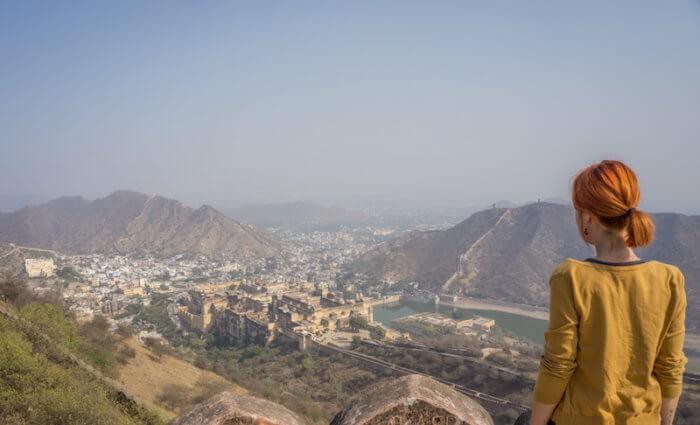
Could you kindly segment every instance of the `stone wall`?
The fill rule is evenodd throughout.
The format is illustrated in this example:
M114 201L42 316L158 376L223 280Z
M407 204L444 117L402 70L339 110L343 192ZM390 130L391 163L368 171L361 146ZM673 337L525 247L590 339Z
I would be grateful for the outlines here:
M427 377L419 375L408 375L399 378L387 379L378 382L336 415L329 425L494 425L491 417L477 402L447 386ZM306 425L307 421L285 408L266 400L225 392L217 395L185 412L173 420L172 425L240 425L244 424L269 425Z
M275 323L258 321L251 319L246 313L234 311L228 308L218 312L214 315L213 330L216 335L231 342L246 340L250 340L263 345L268 344L273 338L275 334Z

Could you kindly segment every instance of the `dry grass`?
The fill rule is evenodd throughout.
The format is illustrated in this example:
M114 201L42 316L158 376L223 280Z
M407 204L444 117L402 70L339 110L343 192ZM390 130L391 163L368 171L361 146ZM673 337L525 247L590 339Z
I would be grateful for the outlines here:
M213 395L205 392L233 391L240 394L247 394L246 390L239 386L228 381L212 372L199 369L190 363L168 355L163 355L160 361L155 361L149 350L131 338L123 342L136 350L136 355L119 369L119 381L125 388L129 392L155 410L165 419L169 420L191 405L200 401L203 396ZM175 407L166 400L168 394L172 395L175 388L179 396L180 402Z

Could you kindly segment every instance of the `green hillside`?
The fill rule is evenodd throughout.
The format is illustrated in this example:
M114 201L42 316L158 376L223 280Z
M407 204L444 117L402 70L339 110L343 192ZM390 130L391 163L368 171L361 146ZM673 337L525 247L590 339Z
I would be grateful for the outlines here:
M114 388L107 384L101 373L92 370L89 364L100 370L107 370L111 360L96 347L85 341L79 336L73 321L65 317L62 310L57 305L33 303L24 306L14 314L12 309L3 303L0 318L0 416L5 424L159 424L163 421L154 414L139 406Z

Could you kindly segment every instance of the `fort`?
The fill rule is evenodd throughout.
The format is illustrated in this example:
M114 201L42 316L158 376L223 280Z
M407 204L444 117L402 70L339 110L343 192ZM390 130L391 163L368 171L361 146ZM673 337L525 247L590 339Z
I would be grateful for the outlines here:
M25 261L25 270L29 278L45 277L49 277L54 276L56 268L53 259L49 258L26 258Z
M292 337L300 342L300 347L304 346L301 335L312 335L319 336L326 332L349 327L351 317L363 317L369 323L373 321L372 305L361 300L345 300L341 294L330 292L324 287L316 287L307 285L262 285L245 282L236 282L205 287L199 286L189 290L186 297L181 298L175 306L183 326L199 332L210 332L223 339L233 342L239 340L253 340L267 345L280 336Z

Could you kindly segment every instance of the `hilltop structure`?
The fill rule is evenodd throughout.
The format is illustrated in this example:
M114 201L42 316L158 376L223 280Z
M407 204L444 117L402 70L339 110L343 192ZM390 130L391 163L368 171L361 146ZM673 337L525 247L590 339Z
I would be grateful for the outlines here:
M56 269L55 263L52 258L26 258L25 261L25 269L27 276L31 278L46 277L50 277L54 276Z
M229 295L227 289L241 285L241 281L229 282L204 283L196 285L188 291L187 297L181 298L180 302L177 306L178 316L184 325L189 328L202 332L208 331L211 325L213 315L216 313L217 309L222 310L228 305L228 299Z

